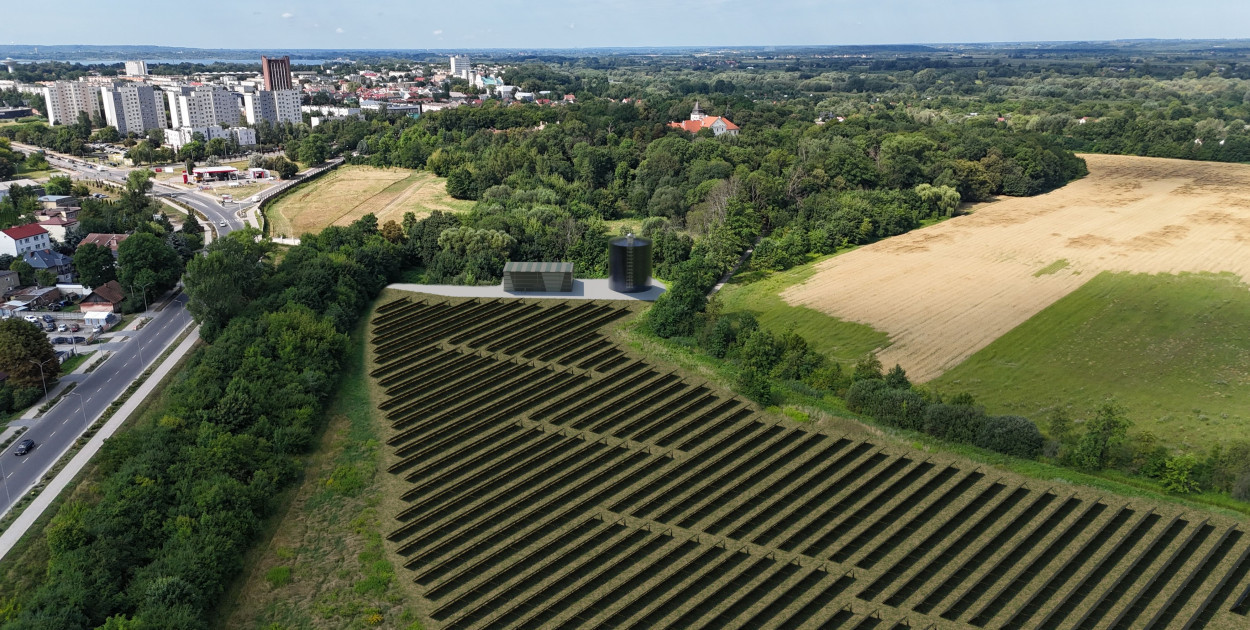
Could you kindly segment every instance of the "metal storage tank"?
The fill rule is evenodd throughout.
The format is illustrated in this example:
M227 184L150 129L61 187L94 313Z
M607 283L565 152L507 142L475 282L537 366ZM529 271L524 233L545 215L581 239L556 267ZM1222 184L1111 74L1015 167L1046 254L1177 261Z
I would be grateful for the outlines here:
M624 237L615 238L610 241L609 256L609 288L613 291L625 293L641 292L649 289L652 266L652 243L649 239L637 238L631 233Z

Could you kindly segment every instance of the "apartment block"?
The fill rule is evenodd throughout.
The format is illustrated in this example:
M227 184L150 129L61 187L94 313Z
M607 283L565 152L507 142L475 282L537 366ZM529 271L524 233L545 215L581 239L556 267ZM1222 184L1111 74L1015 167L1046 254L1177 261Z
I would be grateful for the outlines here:
M170 113L170 128L177 129L185 127L200 128L225 124L229 126L238 125L240 112L236 98L233 93L219 87L203 85L194 87L180 86L167 91Z
M248 123L254 125L261 121L265 121L276 124L285 123L297 123L302 121L301 107L302 95L298 90L264 90L244 93L244 112Z
M71 124L77 121L78 113L84 112L91 116L97 116L100 111L99 93L95 87L85 82L56 81L42 89L47 109L49 124Z
M122 134L132 133L141 134L151 128L163 128L167 126L164 103L152 86L137 84L100 88L100 96L106 121L109 125L113 126Z

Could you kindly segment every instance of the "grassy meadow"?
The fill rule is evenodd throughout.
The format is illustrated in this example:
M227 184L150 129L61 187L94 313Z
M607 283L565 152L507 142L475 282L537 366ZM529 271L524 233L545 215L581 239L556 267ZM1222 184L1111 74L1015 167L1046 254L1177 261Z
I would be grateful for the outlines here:
M1233 274L1135 274L1103 272L931 383L939 391L969 391L992 412L1024 415L1040 421L1053 407L1064 407L1078 419L1110 397L1126 407L1137 431L1150 431L1166 443L1181 446L1206 447L1250 429L1250 288Z

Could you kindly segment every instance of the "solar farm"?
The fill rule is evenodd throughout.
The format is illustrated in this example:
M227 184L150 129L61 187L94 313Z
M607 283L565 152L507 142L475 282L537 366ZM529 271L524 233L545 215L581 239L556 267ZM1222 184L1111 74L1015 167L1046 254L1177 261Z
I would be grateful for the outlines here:
M1080 628L1243 628L1250 624L1250 538L1234 519L1023 478L951 457L825 433L819 427L768 414L729 393L633 355L614 341L609 329L635 312L623 302L497 299L465 300L417 294L381 304L369 328L380 414L389 426L386 462L400 492L382 503L393 507L387 545L423 599L429 628Z

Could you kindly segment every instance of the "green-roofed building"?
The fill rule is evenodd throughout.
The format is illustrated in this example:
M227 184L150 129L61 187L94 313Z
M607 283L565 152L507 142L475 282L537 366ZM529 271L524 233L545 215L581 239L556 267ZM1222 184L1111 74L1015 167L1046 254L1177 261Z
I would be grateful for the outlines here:
M503 280L503 289L508 292L571 292L573 288L573 262L507 262L504 267Z

